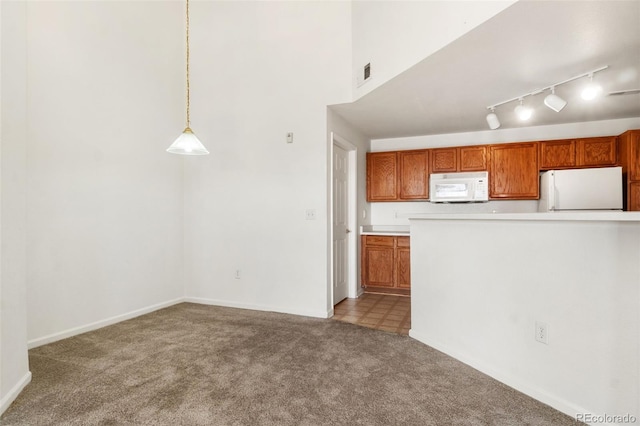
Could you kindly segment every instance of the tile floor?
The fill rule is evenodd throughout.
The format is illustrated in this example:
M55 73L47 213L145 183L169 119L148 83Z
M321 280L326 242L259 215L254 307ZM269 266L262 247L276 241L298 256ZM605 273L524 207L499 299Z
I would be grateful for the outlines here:
M411 301L410 297L390 295L374 293L365 293L357 299L345 299L334 307L334 314L333 319L360 325L371 328L407 335L410 328L410 317Z

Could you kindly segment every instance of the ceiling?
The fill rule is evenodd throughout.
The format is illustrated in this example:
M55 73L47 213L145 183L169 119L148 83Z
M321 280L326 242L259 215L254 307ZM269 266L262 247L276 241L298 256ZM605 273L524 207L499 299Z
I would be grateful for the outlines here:
M523 95L607 65L607 69L595 74L594 78L603 88L603 93L640 88L640 1L543 1L521 0L486 22L353 103L336 105L330 107L371 139L481 131L489 130L486 120L487 107ZM640 94L607 96L588 102L580 98L580 87L589 80L585 77L556 87L556 94L569 102L559 114L544 106L543 101L548 92L524 98L526 103L535 109L534 116L527 122L520 122L512 111L519 103L515 101L495 108L503 129L635 117L640 117Z

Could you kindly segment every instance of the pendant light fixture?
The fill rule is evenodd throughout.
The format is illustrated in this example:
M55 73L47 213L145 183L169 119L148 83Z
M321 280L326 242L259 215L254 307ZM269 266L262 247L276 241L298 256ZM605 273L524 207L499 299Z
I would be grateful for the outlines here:
M209 152L200 141L193 132L190 127L190 50L189 29L190 25L189 18L189 0L186 0L186 127L180 135L167 150L169 153L185 155L204 155L209 154Z

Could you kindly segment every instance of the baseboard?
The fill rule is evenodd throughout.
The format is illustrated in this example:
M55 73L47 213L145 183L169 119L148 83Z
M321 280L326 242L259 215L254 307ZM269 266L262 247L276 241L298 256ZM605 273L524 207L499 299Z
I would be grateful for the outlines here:
M262 305L239 303L221 300L193 297L187 297L183 300L186 302L201 304L227 307L252 310L282 313L319 318L330 318L333 314L332 309L325 311L313 311L290 309L276 306Z
M186 300L182 297L170 301L164 302L119 315L78 327L77 327L28 341L28 349L34 348L60 340L91 331L123 321L130 319L183 302Z
M29 370L16 384L0 401L0 415L5 412L22 391L31 381L32 375Z
M586 414L593 414L589 411L544 390L530 385L518 378L508 374L498 371L494 366L491 366L468 355L452 349L447 346L442 344L416 332L413 329L409 331L409 336L472 367L477 370L531 397L575 419L577 413Z

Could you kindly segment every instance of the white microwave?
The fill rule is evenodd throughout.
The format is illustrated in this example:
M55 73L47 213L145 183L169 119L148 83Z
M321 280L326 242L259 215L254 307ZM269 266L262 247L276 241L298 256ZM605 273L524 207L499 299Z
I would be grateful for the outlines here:
M488 172L484 171L482 172L437 173L430 174L430 202L438 203L449 202L488 202Z

